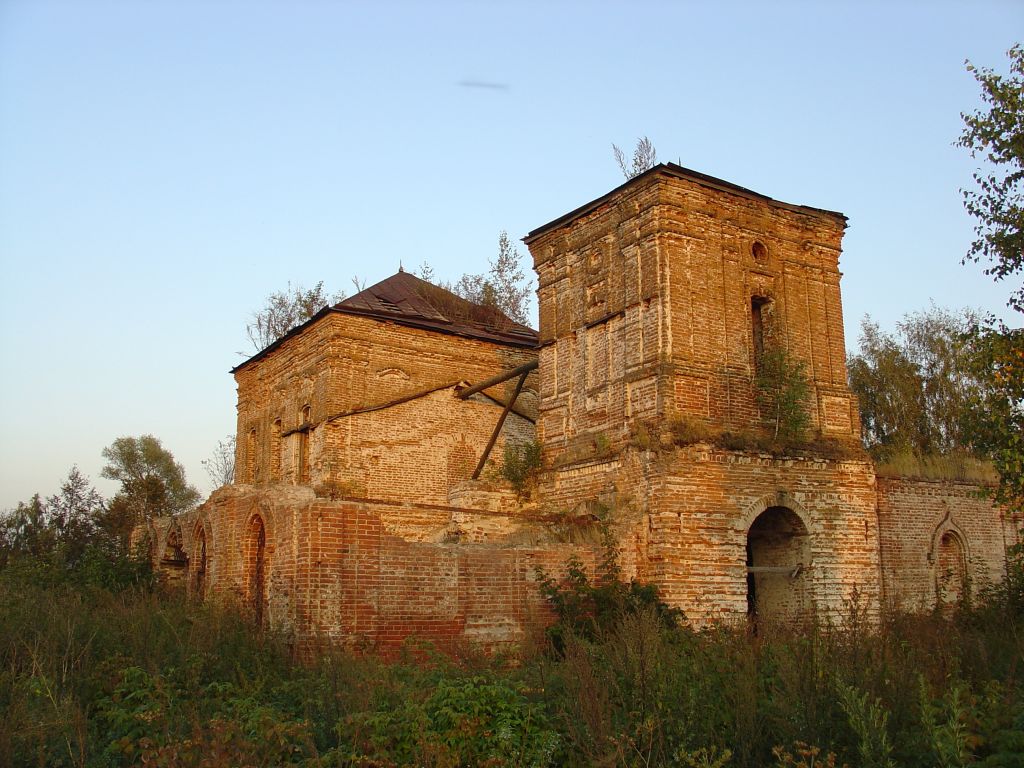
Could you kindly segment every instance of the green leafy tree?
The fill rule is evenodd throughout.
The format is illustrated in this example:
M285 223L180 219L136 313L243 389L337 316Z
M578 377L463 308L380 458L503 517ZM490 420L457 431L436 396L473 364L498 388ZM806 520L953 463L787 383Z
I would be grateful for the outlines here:
M475 304L495 309L516 322L529 325L530 298L534 289L532 280L525 275L522 266L522 256L505 231L499 233L497 257L489 262L489 272L477 274L466 273L455 283L438 281L433 268L426 261L414 272L422 279L447 290Z
M51 554L57 542L55 532L49 522L45 503L37 492L28 502L19 502L16 508L4 514L0 522L0 565L5 565L12 557L25 556L40 558Z
M0 518L0 562L5 562L12 556L24 556L59 563L72 568L82 560L96 529L96 521L105 511L103 498L74 465L62 483L59 492L44 499L37 493L27 502L23 502Z
M172 454L164 448L159 440L150 434L137 437L120 437L101 452L107 463L101 473L103 477L120 482L122 487L110 504L116 515L133 524L148 522L157 517L177 514L192 509L200 499L200 493L187 482L182 465L176 462Z
M98 522L106 513L105 503L102 497L85 476L78 470L77 466L72 466L58 493L46 498L46 512L49 524L54 531L56 541L61 549L61 559L67 564L77 564L83 559L97 529Z
M57 493L44 499L39 493L9 512L0 515L0 567L19 564L18 572L37 583L51 585L64 582L87 583L113 589L148 584L152 575L149 559L130 545L131 520L121 518L116 504L108 505L77 467L72 467Z
M965 309L957 312L933 306L927 310L908 314L897 325L897 333L885 333L866 316L863 321L858 351L847 358L850 387L860 400L863 439L867 448L880 459L903 451L919 455L948 454L956 452L979 453L972 427L972 410L986 385L973 360L974 353L970 332L979 320L975 312Z
M999 476L999 483L994 493L997 502L1014 509L1024 509L1024 329L1010 329L1003 325L989 321L977 324L972 330L971 338L974 373L990 385L976 393L972 404L970 428L978 449L991 460Z
M985 259L991 264L985 271L999 281L1024 271L1024 48L1017 44L1008 51L1010 74L1004 77L990 69L966 63L980 85L985 108L963 116L965 126L957 145L969 150L973 158L983 157L988 167L973 174L977 188L964 191L965 208L977 219L976 238L964 262ZM989 386L977 397L975 427L979 442L991 458L1000 477L995 499L1011 508L1024 509L1024 332L991 319L977 324L971 337L976 354L975 371ZM1012 291L1007 304L1024 313L1024 285Z
M533 290L531 281L526 278L521 266L522 256L512 243L506 231L502 231L499 235L497 257L489 262L490 268L486 274L464 274L456 284L450 288L455 294L474 303L495 308L514 321L525 324L529 322L528 314L529 298Z
M988 68L979 68L967 61L967 67L980 84L985 108L972 113L961 113L965 126L957 144L968 150L973 158L984 158L988 167L973 173L977 188L963 191L966 210L977 219L976 238L964 261L987 260L991 264L985 271L999 281L1024 271L1024 49L1018 44L1009 50L1010 75L1005 77ZM1024 311L1024 285L1011 292L1008 304L1019 311Z
M911 450L917 441L924 418L921 377L917 368L911 361L899 342L865 317L862 322L859 352L848 357L848 372L850 387L859 399L864 444L877 455L894 451Z

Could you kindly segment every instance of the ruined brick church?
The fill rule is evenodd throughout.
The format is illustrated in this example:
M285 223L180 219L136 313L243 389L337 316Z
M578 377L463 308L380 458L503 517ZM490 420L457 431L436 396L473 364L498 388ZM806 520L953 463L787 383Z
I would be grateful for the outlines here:
M571 556L591 566L601 555L600 532L611 533L624 575L657 585L663 598L697 624L758 616L843 618L854 607L874 617L887 607L924 610L1004 574L1006 547L1019 541L1022 519L988 504L971 484L880 477L861 447L858 405L847 384L839 263L846 218L837 212L790 204L675 165L663 163L526 236L538 279L539 333L403 271L321 312L233 370L238 386L236 478L187 517L163 523L155 555L162 569L186 582L193 595L238 600L263 621L305 638L390 647L411 636L490 647L520 642L549 617L537 588L538 568L557 575ZM782 452L767 448L754 384L761 351L768 337L806 365L810 434L804 444ZM540 446L540 465L528 489L513 489L501 475L507 447L535 443Z

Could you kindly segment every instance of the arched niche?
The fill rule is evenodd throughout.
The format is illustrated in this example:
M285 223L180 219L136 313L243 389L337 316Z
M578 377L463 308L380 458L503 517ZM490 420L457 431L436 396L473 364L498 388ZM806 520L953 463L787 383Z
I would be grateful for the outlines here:
M951 528L944 531L939 537L936 548L935 567L936 600L940 604L953 604L961 601L965 596L968 581L966 549L963 538L956 530Z
M246 527L245 538L245 562L244 573L248 606L257 624L263 625L266 615L268 574L267 530L262 515L257 513L251 516Z
M209 582L209 553L210 543L206 525L201 522L196 525L193 535L193 557L191 558L190 587L191 595L200 600L204 600Z

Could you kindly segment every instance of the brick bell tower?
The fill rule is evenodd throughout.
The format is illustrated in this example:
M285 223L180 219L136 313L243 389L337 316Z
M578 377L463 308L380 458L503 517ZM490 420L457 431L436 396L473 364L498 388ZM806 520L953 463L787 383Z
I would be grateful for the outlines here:
M747 189L671 164L656 166L605 195L531 232L526 238L538 276L540 315L540 391L538 433L546 471L541 493L549 506L568 508L585 499L614 510L626 569L661 583L663 593L690 613L698 596L713 591L726 617L768 609L773 601L791 604L779 610L832 610L852 586L878 597L877 523L872 520L874 472L860 448L857 403L848 388L838 260L847 217L837 212L780 202ZM804 364L809 386L807 445L795 456L767 448L765 419L758 406L754 385L761 352L769 342ZM856 568L869 570L858 577L852 563L826 569L825 560L842 560L839 533L826 535L823 529L853 514L859 540ZM801 540L800 548L771 557L760 544L750 553L750 536ZM814 509L819 500L853 492L861 495L844 514ZM799 596L767 598L791 564ZM753 524L763 512L784 509L763 534ZM701 542L684 553L689 538Z

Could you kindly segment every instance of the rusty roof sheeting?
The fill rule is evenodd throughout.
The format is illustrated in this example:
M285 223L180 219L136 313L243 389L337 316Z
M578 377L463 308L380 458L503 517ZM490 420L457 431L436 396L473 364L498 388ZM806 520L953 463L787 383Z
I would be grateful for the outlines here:
M458 296L446 289L423 280L408 272L401 271L333 306L334 310L386 320L394 320L419 327L496 342L530 346L536 346L538 335L536 331L512 320L495 308L476 304Z
M260 359L321 318L332 313L350 314L422 329L524 348L535 348L538 341L537 331L512 320L496 309L475 304L458 296L447 289L431 284L403 270L331 307L325 307L304 323L294 328L270 345L231 370L233 373Z

